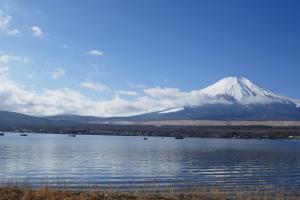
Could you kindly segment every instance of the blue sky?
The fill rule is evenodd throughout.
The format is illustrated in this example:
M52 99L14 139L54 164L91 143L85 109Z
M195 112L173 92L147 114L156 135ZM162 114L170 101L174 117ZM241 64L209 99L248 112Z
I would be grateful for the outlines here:
M1 19L0 24L0 53L12 57L4 66L9 68L9 82L25 92L32 92L40 98L45 91L61 92L65 89L72 92L76 92L94 103L117 101L128 101L134 98L141 97L147 88L170 88L186 91L201 89L227 76L243 76L267 88L290 97L300 98L299 86L300 62L300 2L296 0L230 0L226 1L220 0L205 1L195 0L184 1L174 0L90 0L84 1L58 0L46 1L30 0L26 1L8 0L0 0ZM129 101L125 108L132 109Z

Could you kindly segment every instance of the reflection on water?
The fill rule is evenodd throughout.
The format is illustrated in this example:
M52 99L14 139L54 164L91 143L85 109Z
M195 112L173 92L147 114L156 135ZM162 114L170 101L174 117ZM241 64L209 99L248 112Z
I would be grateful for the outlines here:
M54 135L30 134L26 137L21 137L17 134L8 134L0 138L0 177L6 180L11 179L18 182L29 181L40 185L45 178L50 183L61 185L66 184L70 186L87 185L94 185L118 187L149 186L165 186L188 187L207 185L237 186L244 187L269 185L300 188L300 142L290 141L250 140L220 139L204 139L190 138L182 140L176 140L172 138L149 137L146 141L143 137L109 136L78 136L74 138L63 135Z

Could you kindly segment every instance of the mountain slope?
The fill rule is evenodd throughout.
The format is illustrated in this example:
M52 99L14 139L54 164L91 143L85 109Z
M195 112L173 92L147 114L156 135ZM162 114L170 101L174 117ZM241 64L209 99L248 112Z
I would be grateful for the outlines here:
M142 115L125 118L122 120L131 121L145 121L168 120L300 120L300 108L296 108L294 104L268 103L270 104L254 104L244 105L236 103L232 104L210 104L192 107L186 107L182 110L177 112L167 113L162 113L158 112L145 114Z
M199 91L200 93L209 97L207 102L201 102L199 105L174 108L158 112L150 113L128 118L130 120L140 120L144 121L151 120L179 120L183 119L188 120L206 119L211 120L300 120L300 107L299 109L300 102L299 100L291 99L273 92L257 85L245 78L241 77L227 77ZM219 103L211 103L215 101Z
M214 84L203 89L200 91L207 95L216 98L223 98L227 100L232 102L236 102L242 104L259 104L276 103L274 102L281 103L289 103L287 104L293 103L297 105L299 102L277 94L271 91L257 85L245 78L241 77L228 77L219 81Z
M44 118L47 119L58 122L72 122L89 123L100 123L104 122L106 118L90 116L71 115L66 115L68 114L64 115L60 115L48 116Z
M4 111L0 111L0 125L1 127L5 127L22 126L41 125L45 125L53 123L50 120L42 118L18 113L14 112Z

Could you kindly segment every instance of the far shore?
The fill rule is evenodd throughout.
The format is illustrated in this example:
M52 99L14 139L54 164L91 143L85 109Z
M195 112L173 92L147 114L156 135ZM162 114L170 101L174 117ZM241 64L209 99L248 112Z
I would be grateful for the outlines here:
M108 135L131 136L139 136L148 137L152 136L163 137L181 137L185 138L189 137L200 138L223 138L246 139L279 139L300 140L300 121L202 121L204 120L186 121L183 120L179 121L159 121L128 123L109 124L89 123L75 123L77 124L55 126L51 125L45 125L39 126L26 124L13 127L9 126L0 127L1 132L33 133L52 133L59 134L82 135Z
M286 126L300 126L300 121L274 120L162 120L158 121L137 121L133 122L127 121L120 121L112 122L112 124L119 125L144 125L163 126L225 126L257 126L273 126L277 127Z

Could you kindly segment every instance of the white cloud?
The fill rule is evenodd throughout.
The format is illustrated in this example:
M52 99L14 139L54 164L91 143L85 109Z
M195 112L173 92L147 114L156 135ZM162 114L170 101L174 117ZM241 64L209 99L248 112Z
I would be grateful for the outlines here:
M26 58L19 57L12 54L10 54L0 53L0 64L7 64L13 61L20 62L24 62L24 63L28 62L28 59Z
M154 88L150 88L144 89L144 92L151 97L158 99L173 98L181 97L180 96L184 94L177 88L166 88L156 87Z
M24 86L18 84L8 79L2 78L0 77L1 84L0 87L0 97L1 101L0 106L0 110L6 110L30 114L33 115L48 115L63 114L67 113L72 114L91 115L100 116L123 115L128 114L128 111L133 112L138 112L139 110L128 102L119 98L115 98L109 101L93 101L76 91L66 88L55 90L45 90L39 94L34 91L27 90Z
M108 90L108 87L106 85L96 82L98 83L95 83L91 81L85 81L87 82L82 82L80 85L81 87L91 90L98 92L102 92L106 90Z
M27 58L23 57L19 57L12 54L10 54L0 53L0 76L4 76L6 77L8 76L9 68L9 63L13 63L11 62L18 63L26 63L30 61Z
M179 97L179 95L175 100L169 97L165 94L166 99L159 99L154 95L170 90L162 88L158 93L158 88L144 90L148 93L143 96L130 100L126 100L117 96L110 100L104 101L91 100L91 99L83 95L79 92L68 88L64 88L53 90L46 89L40 93L26 89L27 88L11 80L5 76L0 76L0 100L1 98L0 106L0 110L6 110L36 115L72 114L103 116L123 116L163 110L171 107L175 107L184 104L183 96ZM85 82L81 85L92 90L101 91L108 87L101 84L89 82ZM135 95L135 92L127 91L119 91L120 94ZM8 58L2 59L0 60L5 63L9 62ZM179 92L181 91L177 90L175 91Z
M37 26L32 26L31 29L34 36L38 37L42 37L44 34L41 28Z
M28 90L24 87L8 79L0 77L1 84L0 87L0 99L2 100L0 104L0 110L7 110L35 115L75 114L101 116L124 116L164 110L170 108L187 106L188 105L201 105L202 102L207 102L207 97L202 94L198 91L184 92L177 90L177 95L168 96L169 89L161 88L160 94L163 92L168 92L163 96L166 98L159 98L151 92L151 97L147 94L132 100L126 100L117 96L110 100L104 101L91 100L91 99L74 90L67 88L63 88L55 90L45 90L39 94L33 91ZM156 88L147 90L150 91L158 90Z
M15 35L20 34L20 31L17 29L16 28L10 29L9 28L10 23L12 19L12 17L1 10L0 11L0 32L7 33L5 34L11 35Z
M58 68L54 70L52 74L52 78L56 80L57 79L58 79L65 74L65 70L62 68Z
M143 89L143 94L137 94L132 91L116 91L121 95L116 95L112 99L104 101L102 100L94 100L84 95L78 91L68 88L62 88L54 90L45 89L41 92L37 92L26 88L26 86L21 85L10 79L8 75L1 75L2 71L5 73L9 70L9 64L13 62L22 62L25 60L12 54L0 54L0 110L5 110L24 113L34 115L40 115L71 114L90 115L106 117L111 116L125 116L165 110L170 108L200 105L206 103L220 103L225 101L219 100L214 100L210 97L204 94L200 90L188 91L182 91L177 88L166 88L156 87ZM102 91L109 88L103 84L86 81L81 84L82 87L98 91ZM57 68L52 78L58 78L66 72L61 68ZM122 95L134 96L130 100L122 98Z
M134 97L132 96L137 96L140 94L134 91L128 91L120 90L115 93L118 95L131 96Z
M15 111L29 114L38 115L49 115L57 113L77 113L76 109L80 109L78 111L85 107L84 101L87 101L83 96L76 92L65 88L57 90L45 90L40 94L35 93L37 92L27 90L22 86L8 79L2 79L1 81L2 83L0 87L0 96L1 100L0 110L6 110Z
M207 102L208 97L201 95L199 91L185 92L178 90L176 90L177 95L168 96L169 89L160 88L162 89L159 93L166 92L163 99L153 95L158 93L151 93L158 88L148 89L148 93L152 96L146 95L129 100L122 99L118 95L111 99L106 101L92 100L79 92L68 88L63 88L55 90L50 90L46 89L40 93L26 89L25 87L14 82L7 78L0 77L1 84L0 87L0 97L1 101L0 106L0 110L6 110L18 112L35 115L40 115L71 114L102 116L106 117L111 116L124 116L164 110L169 108L180 107L187 105L200 105L203 101Z
M6 14L1 10L0 11L0 30L6 30L11 20L11 16Z
M94 56L99 57L104 55L104 52L103 51L95 50L91 50L87 53L90 55Z
M9 68L10 67L4 66L0 66L0 77L7 77L8 76Z
M13 30L9 30L6 32L10 35L16 35L20 34L20 31L17 29L11 29Z
M221 98L220 99L216 98L212 98L212 97L207 95L200 90L193 90L188 92L184 91L179 90L181 89L175 88L167 88L155 87L153 88L148 88L143 90L146 95L145 99L146 98L150 99L153 102L159 103L160 104L155 107L159 107L162 109L160 110L177 107L193 106L197 106L209 103L209 104L214 103L228 103L227 101Z

